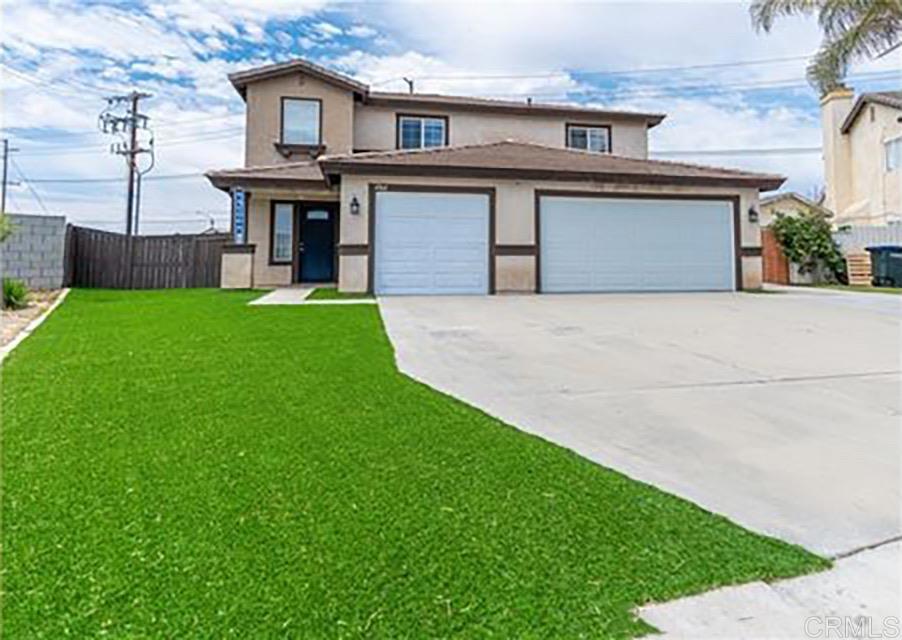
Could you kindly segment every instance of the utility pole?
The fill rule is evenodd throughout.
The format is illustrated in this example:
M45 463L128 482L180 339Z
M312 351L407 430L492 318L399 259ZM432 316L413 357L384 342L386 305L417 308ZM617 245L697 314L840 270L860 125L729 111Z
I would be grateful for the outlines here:
M0 213L6 213L6 202L8 183L8 164L9 154L20 150L17 148L11 148L9 145L9 140L5 138L2 140L3 148L2 177L2 194L0 194Z
M137 156L142 153L150 153L153 158L153 138L150 139L149 147L140 147L138 139L138 129L146 130L149 117L139 112L139 101L152 96L148 93L133 91L127 94L107 98L107 106L98 119L100 129L105 133L119 135L123 138L122 142L111 145L111 152L125 157L128 173L126 215L126 235L130 236L137 232L137 208L135 200L136 190L135 180L138 175ZM123 104L127 107L124 116L112 113L113 109Z

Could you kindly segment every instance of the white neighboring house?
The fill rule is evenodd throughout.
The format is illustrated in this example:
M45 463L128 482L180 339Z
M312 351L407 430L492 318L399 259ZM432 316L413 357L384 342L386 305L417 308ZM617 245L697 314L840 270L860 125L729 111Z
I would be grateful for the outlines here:
M825 207L835 213L833 221L837 226L852 225L883 225L902 222L902 91L894 91L863 93L856 100L851 90L842 87L827 94L821 102L826 189Z

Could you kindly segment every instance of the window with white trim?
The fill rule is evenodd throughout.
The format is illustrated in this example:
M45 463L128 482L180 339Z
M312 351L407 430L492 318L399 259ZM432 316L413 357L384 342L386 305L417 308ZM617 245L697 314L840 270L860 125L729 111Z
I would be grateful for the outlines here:
M902 166L902 137L898 137L884 142L886 171L889 172L897 170Z
M414 149L445 146L447 139L447 120L440 117L398 116L398 146L402 149Z
M610 153L610 128L606 126L567 125L567 146L570 148L602 153Z
M294 216L294 203L276 203L273 205L271 263L292 263L292 251Z
M313 99L291 98L282 98L282 112L281 143L287 145L309 145L314 146L321 144L320 135L321 101Z

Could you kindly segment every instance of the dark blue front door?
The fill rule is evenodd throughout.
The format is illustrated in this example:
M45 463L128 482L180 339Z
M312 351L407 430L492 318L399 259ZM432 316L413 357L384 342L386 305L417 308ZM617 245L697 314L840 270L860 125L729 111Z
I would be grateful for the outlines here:
M301 282L330 282L335 280L335 236L336 220L338 213L336 204L331 203L302 203L300 210L300 278Z

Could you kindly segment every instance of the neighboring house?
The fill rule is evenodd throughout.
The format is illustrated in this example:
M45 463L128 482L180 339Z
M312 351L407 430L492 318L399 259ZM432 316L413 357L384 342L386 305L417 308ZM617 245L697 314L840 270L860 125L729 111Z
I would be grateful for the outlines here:
M856 100L851 90L843 88L830 93L821 100L824 163L825 167L826 195L824 206L835 213L834 224L839 225L880 225L902 221L902 91L863 93Z
M761 286L761 250L757 208L759 190L775 190L785 181L781 176L647 159L647 131L663 121L664 115L560 105L432 95L378 92L352 79L305 61L298 60L231 74L230 81L247 103L246 167L207 173L214 186L232 193L236 243L223 258L224 286L278 286L301 282L338 282L339 289L383 294L677 290L731 290Z
M797 265L789 263L770 225L775 220L778 213L792 217L807 214L818 214L830 218L833 214L828 209L808 198L795 192L782 192L760 199L760 216L763 278L763 282L778 284L810 284L814 281L811 275L801 273Z
M830 218L833 214L829 209L806 197L795 192L782 192L760 199L760 216L759 223L761 227L769 226L778 213L790 216L797 216L803 214L818 214Z

